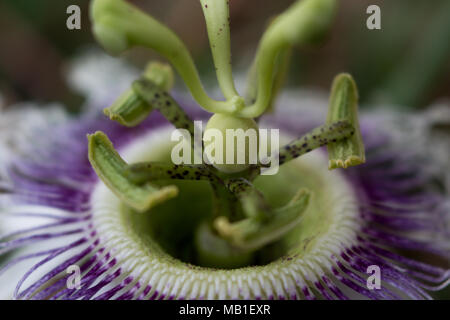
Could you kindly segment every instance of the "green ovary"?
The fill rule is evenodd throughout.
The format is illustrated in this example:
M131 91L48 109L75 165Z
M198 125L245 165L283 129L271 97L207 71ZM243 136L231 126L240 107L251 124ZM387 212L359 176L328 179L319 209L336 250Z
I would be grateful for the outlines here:
M248 168L251 164L256 164L252 159L257 161L258 151L258 126L254 120L249 118L242 118L221 114L215 114L209 120L205 129L204 139L205 145L205 154L210 154L212 159L208 158L212 165L224 173L235 173L243 171ZM222 152L222 157L218 152L220 148ZM229 151L233 152L233 155L229 154Z

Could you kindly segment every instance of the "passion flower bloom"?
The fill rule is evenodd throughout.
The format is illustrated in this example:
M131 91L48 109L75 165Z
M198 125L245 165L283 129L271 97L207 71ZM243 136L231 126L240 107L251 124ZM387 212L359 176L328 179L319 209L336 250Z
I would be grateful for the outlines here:
M210 115L198 107L198 91L194 101L182 93L169 94L170 78L167 68L155 64L131 89L104 79L134 79L135 75L104 56L99 64L82 59L73 76L73 84L87 95L89 111L71 118L55 106L46 110L22 106L3 112L1 120L0 217L2 263L0 276L6 296L18 299L335 299L361 298L378 299L430 299L429 291L445 288L449 282L449 208L448 145L435 142L433 127L450 118L448 106L415 115L394 114L386 109L356 116L357 97L355 84L348 75L339 75L333 86L327 118L327 99L307 92L285 92L275 104L274 113L261 115L259 127L279 128L282 141L292 141L279 150L280 171L274 175L260 175L251 167L228 178L227 173L205 166L173 165L170 160L173 126L189 129L191 119L207 121ZM233 107L233 113L249 119L259 115L259 107L246 111L246 104L236 97L222 70L221 87L229 104L209 104L218 113L225 112L220 108ZM115 22L105 18L96 31L105 44L127 43L114 38ZM105 112L120 124L111 121L98 111L124 92ZM305 0L308 9L329 1ZM99 0L100 4L124 5L121 1ZM378 271L380 283L372 282L372 269ZM301 6L300 12L307 18L312 13ZM327 144L328 152L317 148ZM99 18L100 11L94 11L94 18ZM129 14L129 10L112 11ZM351 167L345 170L329 168Z

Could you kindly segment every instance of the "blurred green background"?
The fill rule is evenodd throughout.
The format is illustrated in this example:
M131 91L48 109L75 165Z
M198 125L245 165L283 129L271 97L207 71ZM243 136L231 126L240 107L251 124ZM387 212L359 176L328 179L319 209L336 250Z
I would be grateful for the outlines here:
M332 79L338 72L350 72L356 79L360 90L362 107L380 103L388 103L404 108L424 108L432 102L450 97L450 0L399 0L391 1L369 0L341 0L338 14L333 29L324 42L316 46L296 48L287 85L319 87L328 90ZM95 44L91 34L87 0L1 0L0 5L0 88L6 106L22 100L48 101L61 101L71 109L76 110L82 103L82 98L72 92L65 83L64 65L84 47ZM174 29L190 49L203 76L212 76L213 68L203 16L199 1L191 0L133 0L133 2ZM294 0L231 0L232 47L235 69L244 71L242 67L248 65L262 33L270 18L286 9ZM66 8L72 4L80 5L82 12L82 30L69 31L66 27ZM366 29L367 7L376 3L381 9L382 30L370 30ZM153 57L151 52L141 49L135 49L125 55L126 59L140 67L149 59Z
M439 100L448 100L450 96L450 0L445 0L341 0L337 17L332 30L323 42L315 46L295 48L287 85L294 87L304 86L321 88L328 91L333 77L340 72L349 72L354 76L359 87L362 107L366 108L379 104L386 104L405 109L422 109ZM65 74L67 64L84 49L96 45L90 30L89 11L89 0L1 0L0 5L0 94L6 106L23 101L51 102L56 101L64 103L70 111L76 112L83 103L83 98L69 88ZM198 0L133 0L133 2L169 26L180 36L192 53L203 78L213 77L214 70L202 11ZM253 56L259 40L270 19L290 5L294 0L230 0L233 62L235 69L245 72ZM66 28L66 8L73 4L80 5L82 13L82 29L71 31ZM123 55L129 62L142 68L148 60L156 57L153 53L143 49L135 49ZM381 7L381 30L368 30L366 26L367 15L366 10L371 3ZM449 298L450 288L436 296L442 298Z

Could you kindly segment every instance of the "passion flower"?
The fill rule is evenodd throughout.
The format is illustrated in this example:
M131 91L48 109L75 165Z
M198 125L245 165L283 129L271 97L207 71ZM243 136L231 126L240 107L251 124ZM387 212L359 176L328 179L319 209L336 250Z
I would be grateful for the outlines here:
M151 65L105 112L115 123L93 111L72 119L52 109L48 111L24 110L5 112L2 118L0 188L1 230L0 254L8 254L0 270L7 296L19 299L341 299L368 297L372 299L430 298L427 291L441 289L449 284L448 185L436 183L436 174L424 168L424 162L439 169L442 163L433 152L421 153L425 146L409 143L409 137L402 134L401 124L414 119L389 113L363 115L360 122L357 110L357 86L350 75L340 74L333 82L327 117L325 100L315 98L302 105L306 98L288 92L270 115L264 112L273 104L280 67L290 46L309 42L325 31L333 15L335 0L306 0L297 2L273 22L263 37L253 66L246 98L238 95L231 77L227 1L202 1L219 84L226 101L214 101L204 92L190 55L177 37L154 19L121 0L94 0L92 8L94 31L100 42L112 52L119 53L137 44L155 49L169 60L185 82L197 104L215 114L207 125L220 130L256 127L280 128L282 147L271 150L270 158L276 158L280 166L276 175L260 175L267 161L251 165L216 168L207 164L174 164L171 160L173 126L194 136L194 119L207 120L210 116L182 94L170 92L172 77L169 67L159 64ZM444 261L445 267L433 266L410 257L411 251L419 251ZM380 287L368 286L368 271L375 266L381 271ZM420 135L432 139L428 128L433 124L428 115L420 115L426 125L421 126ZM91 105L106 105L95 94L99 89L87 86ZM74 267L78 271L76 284L72 285ZM96 70L89 70L94 78L102 75ZM351 167L347 172L326 170ZM328 157L319 149L327 145ZM117 88L108 88L111 95L117 94ZM116 77L108 67L107 78Z

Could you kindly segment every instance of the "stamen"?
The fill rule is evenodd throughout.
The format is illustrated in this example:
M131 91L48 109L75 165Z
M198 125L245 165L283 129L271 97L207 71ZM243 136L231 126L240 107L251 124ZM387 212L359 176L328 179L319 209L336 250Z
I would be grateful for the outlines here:
M153 61L148 64L144 72L143 77L149 80L162 89L168 92L172 89L175 81L175 77L172 69L169 64Z
M235 219L236 209L235 207L236 199L227 189L223 181L213 172L209 166L201 165L177 165L168 163L152 162L144 162L126 166L123 172L124 176L134 183L139 185L158 180L192 180L196 181L201 180L210 182L213 192L213 204L214 216L219 216L224 215Z
M207 180L211 182L217 182L218 178L208 170L207 166L201 165L177 165L168 163L152 162L144 162L142 163L138 163L127 166L124 170L124 175L134 183L141 184L154 180L163 180L167 179L176 180Z
M351 137L355 131L349 121L341 120L330 124L317 127L301 137L280 148L279 155L279 164L281 165L291 160L301 156L323 146Z
M288 204L280 208L272 210L269 218L264 220L257 216L251 217L234 223L230 223L229 219L225 217L219 217L214 221L214 225L220 236L228 240L234 246L243 250L254 251L280 238L300 223L303 215L309 205L310 193L302 188L297 194Z
M132 127L136 126L146 119L148 115L152 112L153 108L147 103L140 98L132 89L129 89L121 95L111 106L103 110L104 114L110 118L110 120L115 121L124 126L128 127Z
M130 181L123 173L124 170L127 165L126 163L115 150L111 142L104 133L99 131L94 134L88 135L89 147L89 160L97 175L108 187L116 195L129 206L140 212L145 211L156 205L178 195L178 190L176 186L157 187L149 183L139 186Z
M344 168L361 164L365 162L365 153L364 146L359 126L358 115L358 93L356 85L350 74L341 74L334 78L330 100L329 112L327 118L327 124L331 124L337 121L348 120L354 129L354 134L347 139L341 140L337 142L333 141L328 145L329 161L329 169Z
M194 126L193 122L185 112L171 96L164 90L151 81L144 78L133 82L132 87L135 93L142 99L158 111L170 122L177 128L188 130L192 137L194 137Z
M139 124L146 119L148 115L152 112L153 106L144 100L130 88L124 93L108 108L104 109L104 114L108 116L111 120L116 121L122 125L129 127L133 127ZM152 82L159 87L167 91L173 86L174 76L171 68L169 65L156 62L150 62L142 76Z
M254 217L260 219L264 219L268 218L271 209L265 200L263 195L247 180L242 178L226 180L226 184L231 193L235 195L240 202L244 211L246 217L250 218Z

